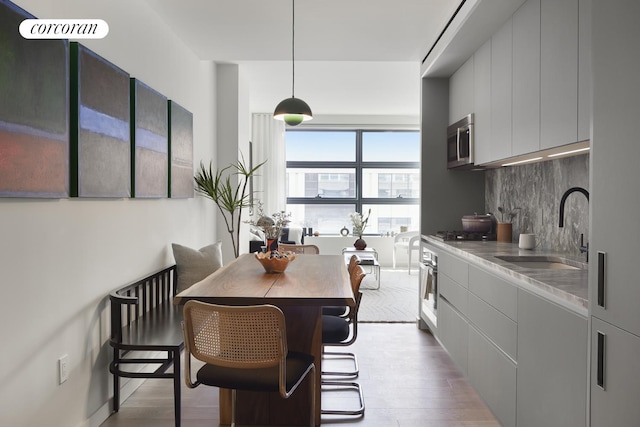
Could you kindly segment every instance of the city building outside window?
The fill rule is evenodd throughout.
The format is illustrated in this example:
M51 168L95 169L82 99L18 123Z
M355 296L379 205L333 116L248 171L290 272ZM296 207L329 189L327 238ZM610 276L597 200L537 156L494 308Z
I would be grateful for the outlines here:
M400 227L405 226L410 230L419 230L420 158L420 138L419 131L375 130L300 130L286 131L286 179L287 211L292 213L292 218L304 227L310 227L324 235L339 234L343 226L351 230L349 213L360 212L364 215L371 211L365 234L385 235L400 232Z

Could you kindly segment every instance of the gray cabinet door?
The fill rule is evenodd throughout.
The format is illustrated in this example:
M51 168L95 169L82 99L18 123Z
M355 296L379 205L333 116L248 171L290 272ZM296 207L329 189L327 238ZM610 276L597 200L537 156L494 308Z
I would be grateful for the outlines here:
M491 137L491 40L489 39L484 45L477 50L474 55L474 114L475 126L474 130L475 134L475 164L481 164L486 163L492 160L490 151L492 142Z
M462 373L466 376L467 372L468 336L468 323L445 299L441 298L438 303L438 338L453 360Z
M517 394L518 398L517 417L517 427L561 426L566 427L582 427L586 425L588 332L587 327L587 319L520 289L518 296L518 377Z
M507 427L516 425L516 365L477 330L473 326L469 326L468 376L470 383L486 403L503 426Z
M578 0L541 0L541 96L540 100L541 114L541 149L559 146L577 141L578 81Z
M540 150L540 0L527 0L513 15L513 121L513 128L512 155L519 155L534 152Z
M491 160L503 159L511 156L512 124L512 22L510 18L502 28L495 33L491 39L491 135L492 141L491 152Z
M640 388L640 370L638 366L638 355L640 355L640 338L596 318L592 318L591 339L592 344L591 359L591 427L627 426L640 426L640 406L638 402L638 392ZM599 353L599 343L602 351Z
M636 74L640 67L640 56L627 54L632 51L637 51L640 38L640 28L637 24L637 18L640 14L640 2L620 1L602 3L597 1L592 4L594 18L592 22L593 44L593 107L590 212L591 231L589 273L591 314L636 335L640 335L640 279L638 275L638 255L640 251L640 223L637 218L640 207L640 193L638 189L640 181L640 144L638 140L638 118L640 114L640 87ZM599 281L597 252L607 253L603 265L604 280ZM604 297L604 308L598 304L599 296Z

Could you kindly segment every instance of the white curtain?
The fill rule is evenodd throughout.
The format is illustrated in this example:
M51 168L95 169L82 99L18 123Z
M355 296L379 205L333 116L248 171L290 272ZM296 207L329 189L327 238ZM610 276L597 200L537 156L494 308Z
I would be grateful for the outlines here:
M254 179L254 198L262 202L265 214L270 215L275 212L284 210L286 202L285 185L286 173L285 138L285 126L284 122L273 119L272 114L252 114L253 165L257 165L264 161L267 161L258 171Z

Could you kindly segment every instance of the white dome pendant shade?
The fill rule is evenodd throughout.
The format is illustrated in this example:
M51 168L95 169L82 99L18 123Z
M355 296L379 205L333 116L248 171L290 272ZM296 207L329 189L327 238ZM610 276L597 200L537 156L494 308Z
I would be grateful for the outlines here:
M273 117L278 120L282 120L287 124L291 126L296 126L305 121L312 119L312 113L308 104L304 101L298 98L295 98L294 92L295 86L295 0L292 0L292 97L283 100L275 108Z

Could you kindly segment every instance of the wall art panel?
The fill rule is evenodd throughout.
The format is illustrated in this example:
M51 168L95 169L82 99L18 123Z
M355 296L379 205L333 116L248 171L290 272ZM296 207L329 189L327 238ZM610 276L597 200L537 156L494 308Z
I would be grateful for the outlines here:
M169 193L171 198L190 198L194 196L193 159L193 114L173 101L169 100L169 134L171 159Z
M132 195L137 198L157 198L168 197L169 166L168 147L168 115L167 98L135 78L131 78L131 116L132 120L131 136L133 156L132 167Z
M71 195L82 197L131 197L131 153L130 130L130 78L129 74L85 47L77 43L71 43Z
M33 19L32 15L7 0L0 0L0 197L43 197L56 198L69 196L69 43L65 40L27 40L19 34L19 24L25 19Z

